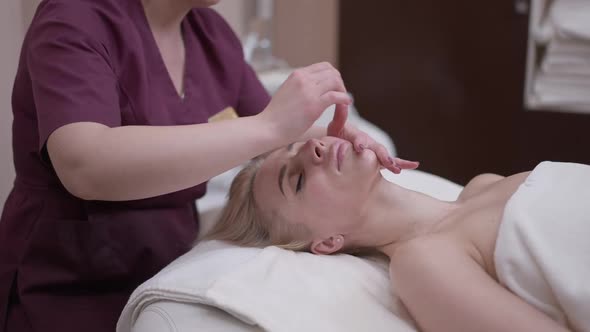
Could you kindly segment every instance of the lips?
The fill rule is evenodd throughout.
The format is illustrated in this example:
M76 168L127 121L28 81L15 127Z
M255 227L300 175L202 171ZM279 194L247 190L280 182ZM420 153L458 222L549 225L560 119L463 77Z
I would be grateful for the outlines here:
M347 151L349 147L349 144L345 143L340 143L336 148L336 154L337 168L339 172L341 169L341 165L343 161Z

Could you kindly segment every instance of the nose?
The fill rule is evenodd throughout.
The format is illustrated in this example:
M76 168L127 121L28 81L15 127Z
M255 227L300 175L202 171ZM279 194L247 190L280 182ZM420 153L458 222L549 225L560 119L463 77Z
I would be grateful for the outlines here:
M309 139L301 150L304 154L304 156L309 158L310 161L314 164L320 164L324 161L327 156L328 148L326 144L321 141L317 139Z

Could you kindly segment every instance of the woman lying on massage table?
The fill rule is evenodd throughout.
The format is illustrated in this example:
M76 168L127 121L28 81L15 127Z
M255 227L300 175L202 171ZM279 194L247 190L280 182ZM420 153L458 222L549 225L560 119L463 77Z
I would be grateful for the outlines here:
M318 254L355 253L377 250L390 258L390 275L400 298L422 331L566 331L562 326L502 286L498 279L494 262L494 252L500 224L507 202L531 172L505 177L489 174L479 175L469 182L455 202L440 201L429 196L408 190L387 181L381 176L379 163L372 151L354 152L349 142L335 138L327 137L293 144L257 158L237 176L231 188L229 201L218 223L208 237L247 246L262 246L275 245L288 249Z

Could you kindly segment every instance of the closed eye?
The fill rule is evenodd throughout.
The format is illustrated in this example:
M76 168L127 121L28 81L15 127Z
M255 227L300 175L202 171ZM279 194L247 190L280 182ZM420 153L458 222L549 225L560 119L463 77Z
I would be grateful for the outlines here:
M296 186L296 193L297 193L301 190L303 183L303 179L304 175L302 171L299 175Z

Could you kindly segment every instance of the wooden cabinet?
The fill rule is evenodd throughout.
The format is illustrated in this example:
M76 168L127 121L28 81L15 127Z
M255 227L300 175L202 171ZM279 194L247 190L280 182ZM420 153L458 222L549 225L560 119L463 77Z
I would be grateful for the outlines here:
M348 88L354 94L356 104L363 115L392 135L400 157L422 161L421 170L437 174L462 184L477 174L491 172L506 175L531 169L541 160L571 161L590 163L590 115L568 114L524 110L523 101L527 43L528 15L516 11L515 2L503 0L490 2L463 0L450 1L424 0L405 1L397 0L340 0L340 31L339 50L340 68Z

